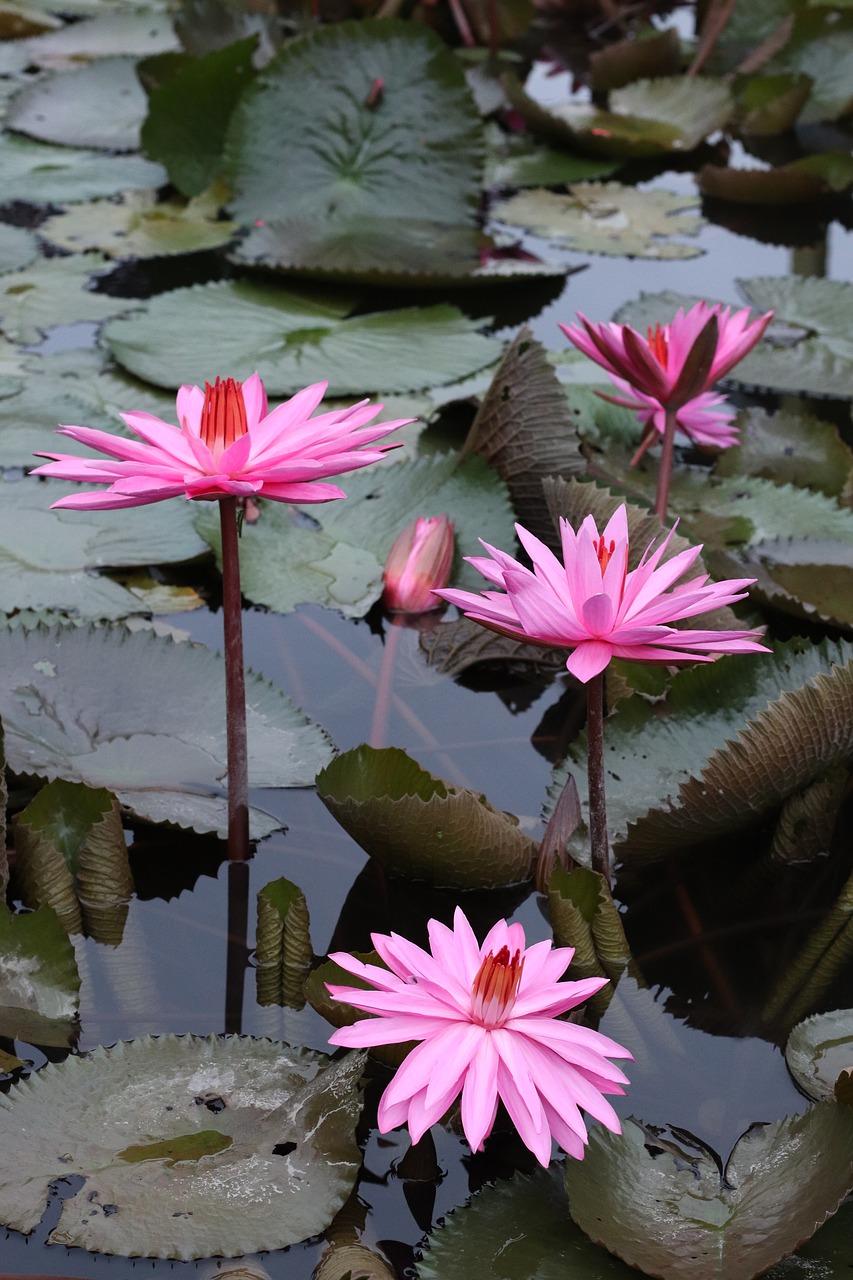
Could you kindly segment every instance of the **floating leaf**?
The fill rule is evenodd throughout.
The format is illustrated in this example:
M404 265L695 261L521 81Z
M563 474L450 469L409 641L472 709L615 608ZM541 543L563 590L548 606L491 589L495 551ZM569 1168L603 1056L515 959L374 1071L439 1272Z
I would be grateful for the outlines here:
M811 95L798 118L801 124L837 119L848 113L853 105L853 15L838 13L834 6L797 12L791 36L785 46L765 68L766 72L809 76L813 83Z
M132 259L198 252L223 246L232 238L237 224L219 219L219 211L225 197L224 191L212 188L188 202L181 200L160 201L156 191L125 192L119 198L78 205L67 212L50 218L40 226L40 233L49 241L72 252L95 249L111 258Z
M825 153L820 155L813 155L786 165L763 169L742 169L708 165L703 166L696 175L697 185L702 195L749 204L764 205L795 204L820 200L846 189L853 183L853 157L834 153Z
M15 915L0 901L0 1035L34 1044L67 1048L75 1039L77 1031L76 1016L80 983L72 944L53 910L47 907L31 913Z
M222 659L208 651L139 631L61 627L48 630L8 629L3 641L5 679L0 692L0 716L5 724L8 764L15 772L49 778L60 777L110 789L130 811L148 820L225 834L227 829L224 671ZM250 783L256 787L307 786L330 757L330 745L322 731L299 714L286 697L259 676L246 676ZM261 810L251 810L253 837L267 834L280 824Z
M540 189L516 195L493 206L492 216L499 221L523 228L561 248L590 253L664 260L696 257L704 251L697 246L673 242L667 238L673 235L696 236L705 220L683 211L695 208L699 200L691 195L679 196L657 189L645 191L613 182L603 183L575 183L566 195Z
M852 1183L853 1108L829 1101L771 1124L755 1124L740 1138L721 1173L719 1160L702 1144L679 1131L661 1130L629 1119L618 1136L595 1125L583 1162L566 1161L565 1179L572 1219L591 1237L643 1272L673 1280L687 1280L701 1274L704 1280L748 1280L791 1251L835 1211ZM811 1170L808 1180L803 1180L803 1168Z
M791 1033L785 1047L785 1056L788 1067L801 1089L810 1097L818 1101L831 1101L835 1096L835 1085L840 1074L853 1068L853 1010L846 1009L815 1015L798 1024Z
M834 831L847 783L847 770L840 766L790 797L783 803L773 836L769 857L780 863L794 865L820 857L831 848Z
M623 703L608 721L605 748L609 824L616 851L631 858L656 859L673 850L745 827L853 754L853 647L826 643L815 645L796 640L777 646L773 656L728 656L713 664L681 672L671 683L664 710L637 696ZM569 753L581 796L585 793L585 746L580 742Z
M18 609L55 609L71 611L82 617L115 619L146 611L145 602L110 579L91 572L112 565L126 566L171 563L197 557L206 547L194 530L190 504L177 502L122 511L96 511L50 510L50 503L80 488L71 482L32 479L4 483L0 520L0 611L10 613Z
M321 1257L312 1275L312 1280L355 1280L396 1280L397 1273L380 1255L363 1244L356 1241L337 1243L330 1246Z
M364 1057L355 1054L333 1063L322 1053L244 1037L208 1038L168 1036L118 1044L44 1069L0 1098L0 1129L8 1169L0 1187L0 1217L11 1227L28 1232L38 1224L47 1202L50 1183L73 1172L85 1179L78 1194L66 1198L48 1242L110 1253L186 1259L281 1248L322 1231L349 1193L362 1159L352 1135L361 1107L358 1085Z
M421 633L419 643L430 665L443 675L457 676L478 663L489 662L510 663L525 668L533 667L547 675L555 675L565 668L565 657L557 650L524 643L492 632L463 616L455 620L441 623L437 628Z
M122 189L162 186L167 179L165 169L136 155L111 155L96 151L50 145L10 134L0 134L0 163L9 192L14 190L16 199L29 202L63 204L110 195Z
M740 440L737 446L727 449L720 455L715 468L716 476L758 475L780 484L804 485L835 497L842 493L847 478L853 469L853 449L843 441L836 426L811 415L782 408L771 414L758 407L752 407L739 415Z
M344 829L391 873L462 889L490 887L518 882L529 877L537 845L518 828L517 820L491 806L484 796L446 784L426 771L399 748L376 749L365 745L337 756L316 778L318 795Z
M265 503L261 520L243 530L241 549L241 588L247 599L284 613L307 601L336 608L349 617L362 617L381 594L383 565L397 535L410 521L413 510L423 515L446 514L456 522L455 537L458 556L476 553L478 536L500 544L512 537L512 514L502 483L478 457L460 461L455 454L429 456L357 472L345 478L347 501L310 507L310 525L283 503ZM195 526L220 557L220 530L216 515L199 503ZM459 559L458 583L470 587L481 576Z
M542 346L534 339L529 329L523 327L507 350L481 403L465 445L465 451L475 452L492 466L508 486L518 520L549 544L555 540L555 524L543 506L542 482L546 477L567 476L584 472L586 468L572 416L567 408L564 394ZM484 534L487 540L499 546L503 544Z
M281 878L266 885L258 894L258 919L256 949L256 970L257 1000L260 1005L285 1004L297 1009L304 1007L303 985L311 967L313 956L309 928L309 916L304 893L288 879Z
M221 175L223 149L227 125L236 104L252 77L251 59L257 44L256 36L210 51L203 57L186 59L173 75L151 93L147 117L141 131L142 148L147 156L164 164L174 185L184 196L198 196Z
M757 583L751 590L756 598L781 611L844 628L853 627L853 568L849 543L823 541L808 538L764 542L757 545L752 553L758 560L750 558L746 563L749 571L756 573Z
M377 391L412 391L452 382L490 364L501 354L500 344L478 332L478 325L449 304L359 315L347 319L357 300L351 295L335 295L327 300L315 290L302 291L246 282L223 281L174 291L154 297L140 313L106 326L103 336L118 361L134 373L156 385L174 387L190 381L201 384L226 370L230 376L245 379L259 367L269 394L286 396L313 382L328 379L330 395L349 395Z
M170 20L165 14L157 15L147 10L108 11L86 20L66 25L61 29L28 41L27 49L31 60L38 67L63 67L92 59L125 55L139 58L181 48Z
M34 235L26 229L5 224L0 224L0 274L21 269L33 261L38 255L38 243Z
M467 1280L476 1275L479 1280L614 1280L629 1280L637 1274L594 1244L568 1218L558 1165L529 1177L516 1173L511 1181L499 1181L480 1190L465 1207L452 1210L427 1239L416 1268L419 1280Z
M334 271L361 277L372 272L410 272L433 256L466 260L469 272L477 266L475 216L483 154L480 118L458 62L435 34L421 26L401 21L368 19L331 25L283 48L242 97L231 120L226 147L226 174L234 188L233 213L247 223L272 223L278 266L292 269ZM318 79L331 88L318 97L315 91Z
M132 151L138 149L140 129L146 110L146 99L135 73L135 64L131 58L106 58L79 69L50 73L23 88L14 99L6 115L7 127L42 141L114 151Z
M604 46L589 55L590 87L596 93L616 89L643 78L655 78L677 74L682 68L681 46L677 30L673 27L660 31L650 27L640 29L630 37Z
M779 75L757 75L749 77L738 95L739 125L741 131L746 134L765 136L778 134L793 127L812 91L813 86L810 76L783 74Z
M487 132L488 154L484 185L486 189L498 186L516 187L559 186L608 177L619 167L618 161L601 160L544 147L532 141L527 133L508 134L496 126L491 126Z
M98 254L84 254L75 257L44 259L23 270L0 277L0 328L9 339L22 343L37 344L50 327L79 321L101 321L108 317L133 308L135 303L87 289L96 273L111 265Z
M51 906L68 934L86 931L98 941L114 945L120 944L133 884L118 804L111 792L57 779L45 786L15 819L16 870L20 881L23 901L30 907Z

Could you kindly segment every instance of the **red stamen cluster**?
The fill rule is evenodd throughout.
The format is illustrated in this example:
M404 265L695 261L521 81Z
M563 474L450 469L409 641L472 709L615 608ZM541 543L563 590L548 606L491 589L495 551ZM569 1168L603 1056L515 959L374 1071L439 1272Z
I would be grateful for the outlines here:
M605 544L604 536L601 536L593 543L603 575L614 553L616 544L614 539L610 541L609 546Z
M507 1018L517 995L524 964L522 952L517 950L511 956L508 947L504 946L497 954L489 952L483 960L472 985L472 1017L484 1027L500 1026Z
M653 333L651 326L648 327L647 334L648 345L651 352L661 366L666 370L668 361L668 346L665 332L658 323Z
M216 458L248 430L247 419L241 383L230 377L224 380L217 377L213 386L206 382L199 434Z

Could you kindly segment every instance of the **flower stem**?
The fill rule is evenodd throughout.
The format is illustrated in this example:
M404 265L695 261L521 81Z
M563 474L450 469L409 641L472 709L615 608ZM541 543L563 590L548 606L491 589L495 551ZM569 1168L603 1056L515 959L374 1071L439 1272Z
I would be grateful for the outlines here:
M604 737L603 720L604 676L600 673L587 682L587 729L589 817L592 868L603 876L607 884L611 884L609 848L607 827L604 770Z
M676 425L676 409L665 408L665 426L656 497L655 513L663 524L667 522L668 498L674 450L674 444Z
M226 713L228 800L228 848L230 861L244 861L249 857L248 780L245 687L242 627L242 615L236 497L219 499L221 528L223 590L224 648L226 675Z

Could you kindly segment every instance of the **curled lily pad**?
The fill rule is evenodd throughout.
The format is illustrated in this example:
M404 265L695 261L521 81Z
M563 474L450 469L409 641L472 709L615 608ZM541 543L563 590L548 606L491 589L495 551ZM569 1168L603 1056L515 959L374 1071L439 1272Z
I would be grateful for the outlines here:
M72 945L65 929L52 909L45 906L32 913L15 915L0 901L0 1035L34 1044L67 1047L76 1038L80 981Z
M847 1009L814 1015L799 1024L792 1030L785 1047L785 1055L788 1068L803 1091L819 1102L834 1099L836 1082L841 1073L853 1069L853 1010Z
M44 1212L51 1181L75 1174L85 1179L78 1193L64 1200L60 1218L48 1241L100 1252L186 1259L281 1248L324 1230L348 1194L361 1162L353 1131L361 1109L359 1086L363 1056L354 1054L332 1064L326 1055L273 1042L240 1037L167 1037L126 1042L48 1067L0 1099L0 1125L7 1172L0 1177L0 1220L21 1231L32 1231Z
M661 1130L629 1119L618 1136L595 1126L583 1162L566 1161L565 1178L571 1216L588 1235L640 1270L670 1280L749 1280L793 1250L836 1210L852 1182L853 1109L835 1101L816 1104L803 1115L790 1116L771 1124L756 1123L744 1134L721 1170L719 1159L695 1139L678 1131ZM812 1171L806 1182L801 1174L806 1166Z
M853 157L827 153L823 155L813 155L786 165L762 169L743 169L706 165L697 173L697 185L703 195L747 204L770 205L808 203L834 195L853 184Z
M361 847L394 874L427 880L435 884L467 889L509 884L528 878L536 852L536 844L520 830L514 817L493 808L483 795L446 784L420 767L407 753L397 748L377 749L365 745L337 756L316 778L318 796Z
M309 928L309 918L305 895L295 884L283 877L265 886L257 895L258 915L256 950L256 978L258 1004L285 1004L300 1010L305 1004L303 985L310 970L313 957Z
M223 834L227 831L224 667L218 655L145 632L132 633L124 629L60 628L10 629L3 636L5 678L0 693L0 711L5 727L8 764L15 772L49 778L65 778L112 790L124 806L140 817ZM278 690L256 675L246 675L250 783L256 787L306 786L329 757L332 748L322 730L306 720ZM253 808L250 815L253 836L266 835L280 824L271 816Z

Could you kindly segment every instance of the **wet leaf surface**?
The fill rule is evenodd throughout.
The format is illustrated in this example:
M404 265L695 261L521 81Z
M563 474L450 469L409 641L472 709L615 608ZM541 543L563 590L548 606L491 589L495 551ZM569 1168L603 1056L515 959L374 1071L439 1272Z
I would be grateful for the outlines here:
M85 67L67 71L50 73L18 92L5 118L8 127L41 141L113 151L133 151L138 149L140 128L147 109L146 97L136 77L134 61L129 58L104 58Z

